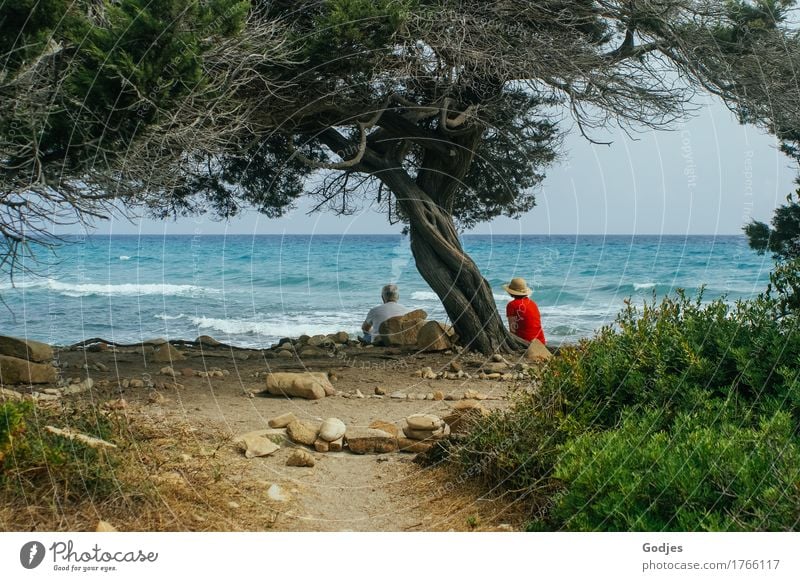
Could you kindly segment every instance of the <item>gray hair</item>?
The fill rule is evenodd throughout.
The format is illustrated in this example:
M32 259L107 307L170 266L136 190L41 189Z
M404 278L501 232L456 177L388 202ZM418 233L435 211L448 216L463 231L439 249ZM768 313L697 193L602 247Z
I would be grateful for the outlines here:
M382 299L386 302L392 301L395 302L399 300L399 291L397 285L393 284L386 284L382 289L381 295Z

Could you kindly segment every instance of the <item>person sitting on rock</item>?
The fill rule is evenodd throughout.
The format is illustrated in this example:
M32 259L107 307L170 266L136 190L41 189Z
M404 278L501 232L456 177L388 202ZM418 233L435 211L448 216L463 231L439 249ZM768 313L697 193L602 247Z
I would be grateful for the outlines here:
M508 303L506 310L510 331L515 335L529 342L537 338L542 344L546 343L541 323L541 317L537 304L529 297L532 293L524 278L518 277L512 279L508 285L502 285L513 299Z
M381 296L384 303L371 309L368 313L362 327L364 334L363 340L367 343L380 343L381 339L379 333L381 324L388 319L394 317L404 315L410 310L398 303L399 297L399 293L397 285L393 284L387 284L382 289Z

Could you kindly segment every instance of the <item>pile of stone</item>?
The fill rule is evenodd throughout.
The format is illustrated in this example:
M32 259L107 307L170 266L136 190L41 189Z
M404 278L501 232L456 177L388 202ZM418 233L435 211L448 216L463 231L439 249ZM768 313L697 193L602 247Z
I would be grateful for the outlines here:
M403 428L403 432L408 439L419 441L427 441L445 438L450 434L450 429L443 419L433 414L414 414L409 416L405 420L406 424Z
M271 356L289 359L296 357L304 358L332 356L345 348L359 345L358 340L352 340L346 331L339 332L326 335L320 334L311 336L307 335L302 335L295 339L289 338L283 338L270 348L265 354L267 358Z
M26 385L56 383L58 370L53 363L54 356L52 348L48 345L43 343L6 336L0 336L0 385Z

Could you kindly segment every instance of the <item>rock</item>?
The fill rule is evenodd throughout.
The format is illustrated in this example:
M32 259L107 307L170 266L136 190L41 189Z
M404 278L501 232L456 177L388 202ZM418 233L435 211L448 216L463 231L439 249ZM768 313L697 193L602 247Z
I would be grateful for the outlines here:
M419 329L416 345L418 349L428 352L444 351L452 348L454 343L451 328L437 321L428 321Z
M327 442L331 442L339 439L343 437L346 431L346 427L344 422L337 418L327 418L322 424L319 431L319 438Z
M103 520L99 520L96 527L96 532L119 532L112 524L107 521Z
M444 423L444 427L434 430L416 430L409 427L404 427L403 431L406 437L415 440L428 440L444 438L450 434L450 428Z
M441 391L437 391L433 393L433 400L437 401L441 401L444 400L445 394Z
M440 417L430 414L414 414L407 417L406 421L409 427L414 430L435 430L441 428L445 422Z
M283 488L276 484L271 484L267 490L267 495L270 500L277 502L287 502L291 500L291 496Z
M538 339L534 339L529 345L524 356L524 360L533 363L540 363L548 360L552 358L552 355L545 345L541 343Z
M419 331L423 325L426 318L427 314L424 310L418 309L401 316L389 318L380 325L379 333L382 341L385 345L392 346L416 346Z
M321 335L315 335L309 338L307 342L308 345L314 347L319 347L331 345L332 341L328 336L320 334Z
M93 365L95 370L102 372L108 372L108 368L105 364L98 362Z
M8 385L23 384L32 384L55 383L57 378L56 369L53 365L42 363L33 363L25 359L18 358L4 355L0 355L0 384Z
M350 337L348 333L344 331L337 332L333 337L328 336L332 339L337 343L345 344L348 343Z
M488 399L488 396L476 390L472 389L467 389L463 395L463 399L467 400L472 399L480 400L484 400Z
M281 372L268 374L266 378L266 392L273 395L280 395L298 397L315 400L326 396L335 394L335 390L329 380L327 374L319 372L314 373L310 372L300 373Z
M463 374L463 368L462 364L458 361L455 361L455 360L450 362L449 366L449 370L454 373L462 372Z
M310 446L312 446L317 439L320 427L318 423L309 421L296 420L288 424L287 429L288 436L293 442Z
M141 341L142 345L154 346L158 346L163 345L169 342L164 338L158 337L160 338L153 338Z
M387 453L397 451L397 439L393 436L385 431L369 428L364 428L348 427L345 437L347 445L351 452L358 454L375 453Z
M114 449L118 447L114 444L92 436L87 435L72 429L73 428L58 428L51 426L45 426L45 430L55 435L80 442L91 448L97 449L99 448Z
M191 377L195 376L195 370L191 368L182 368L181 371L181 375L185 377Z
M0 401L4 401L9 400L19 401L23 399L23 395L20 393L15 391L0 387Z
M165 396L159 392L155 391L151 391L148 395L148 402L152 404L162 404L166 402Z
M133 388L144 388L145 385L143 380L139 379L130 379L128 382L128 387Z
M340 438L332 442L329 442L329 451L332 452L341 452L343 448L343 438Z
M400 431L399 427L395 424L387 421L381 420L375 420L369 424L369 428L383 431L389 434L394 437L398 437Z
M492 380L499 379L503 378L501 373L488 373L490 374L485 374L484 378L487 379Z
M307 358L320 357L327 356L327 352L317 347L311 346L304 346L299 352L299 356L302 358Z
M105 409L112 410L121 410L125 409L129 406L127 402L123 397L118 399L110 400L104 403L103 406Z
M361 389L356 389L356 393L355 391L354 397L360 399L364 399L365 396L363 394L360 390Z
M496 353L491 356L491 361L494 362L502 363L506 363L506 362L505 358L500 354Z
M250 458L267 456L273 454L281 447L269 439L265 437L251 433L247 433L237 438L236 442L245 454L245 458Z
M277 352L277 357L279 358L290 359L294 357L293 352L290 350L286 349L282 349Z
M42 363L53 361L53 351L51 346L40 342L22 339L6 336L0 336L0 355L22 359L29 361Z
M487 362L482 367L485 373L489 374L494 373L503 373L508 371L508 367L505 363L499 362Z
M156 348L150 358L151 361L156 362L167 362L180 361L185 359L184 354L168 343L165 343Z
M294 343L296 345L302 345L307 344L310 338L310 336L303 334L304 335L300 335Z
M286 429L261 429L248 432L237 437L234 443L237 443L241 440L247 437L258 438L265 438L280 446L283 445L292 443L288 437Z
M197 343L204 346L215 347L220 346L223 344L208 335L202 335L197 337L195 341Z
M286 466L301 467L313 467L315 463L314 457L310 453L305 450L297 449L292 452L286 462Z
M433 441L425 441L415 440L401 436L398 440L398 452L415 453L426 453L433 445Z
M82 393L91 389L94 385L94 381L90 378L86 378L84 381L74 384L68 386L61 389L62 393L65 395L72 395Z
M170 366L166 366L162 368L161 368L159 372L162 376L163 375L169 376L175 378L176 374L175 370Z
M268 420L268 425L272 428L284 428L297 419L295 415L291 412L289 412L284 414L274 417Z
M380 395L382 396L387 394L386 389L385 389L381 387L375 387L374 391L375 395Z
M317 452L323 453L327 453L330 448L330 444L328 441L318 438L314 443L314 447Z
M406 394L402 392L395 392L390 395L390 398L395 399L403 400L407 399L407 394Z

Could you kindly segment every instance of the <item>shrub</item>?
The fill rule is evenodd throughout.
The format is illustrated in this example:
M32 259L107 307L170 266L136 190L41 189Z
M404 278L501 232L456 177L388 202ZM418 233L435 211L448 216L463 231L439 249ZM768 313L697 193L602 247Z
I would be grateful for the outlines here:
M680 414L669 431L660 429L660 411L643 414L627 413L620 428L599 433L587 433L570 441L560 456L553 475L564 483L565 492L558 497L546 522L537 523L541 529L550 527L576 531L735 531L794 530L800 518L800 451L793 433L793 423L788 414L780 412L761 420L757 427L740 427L736 417L710 417L705 414Z

